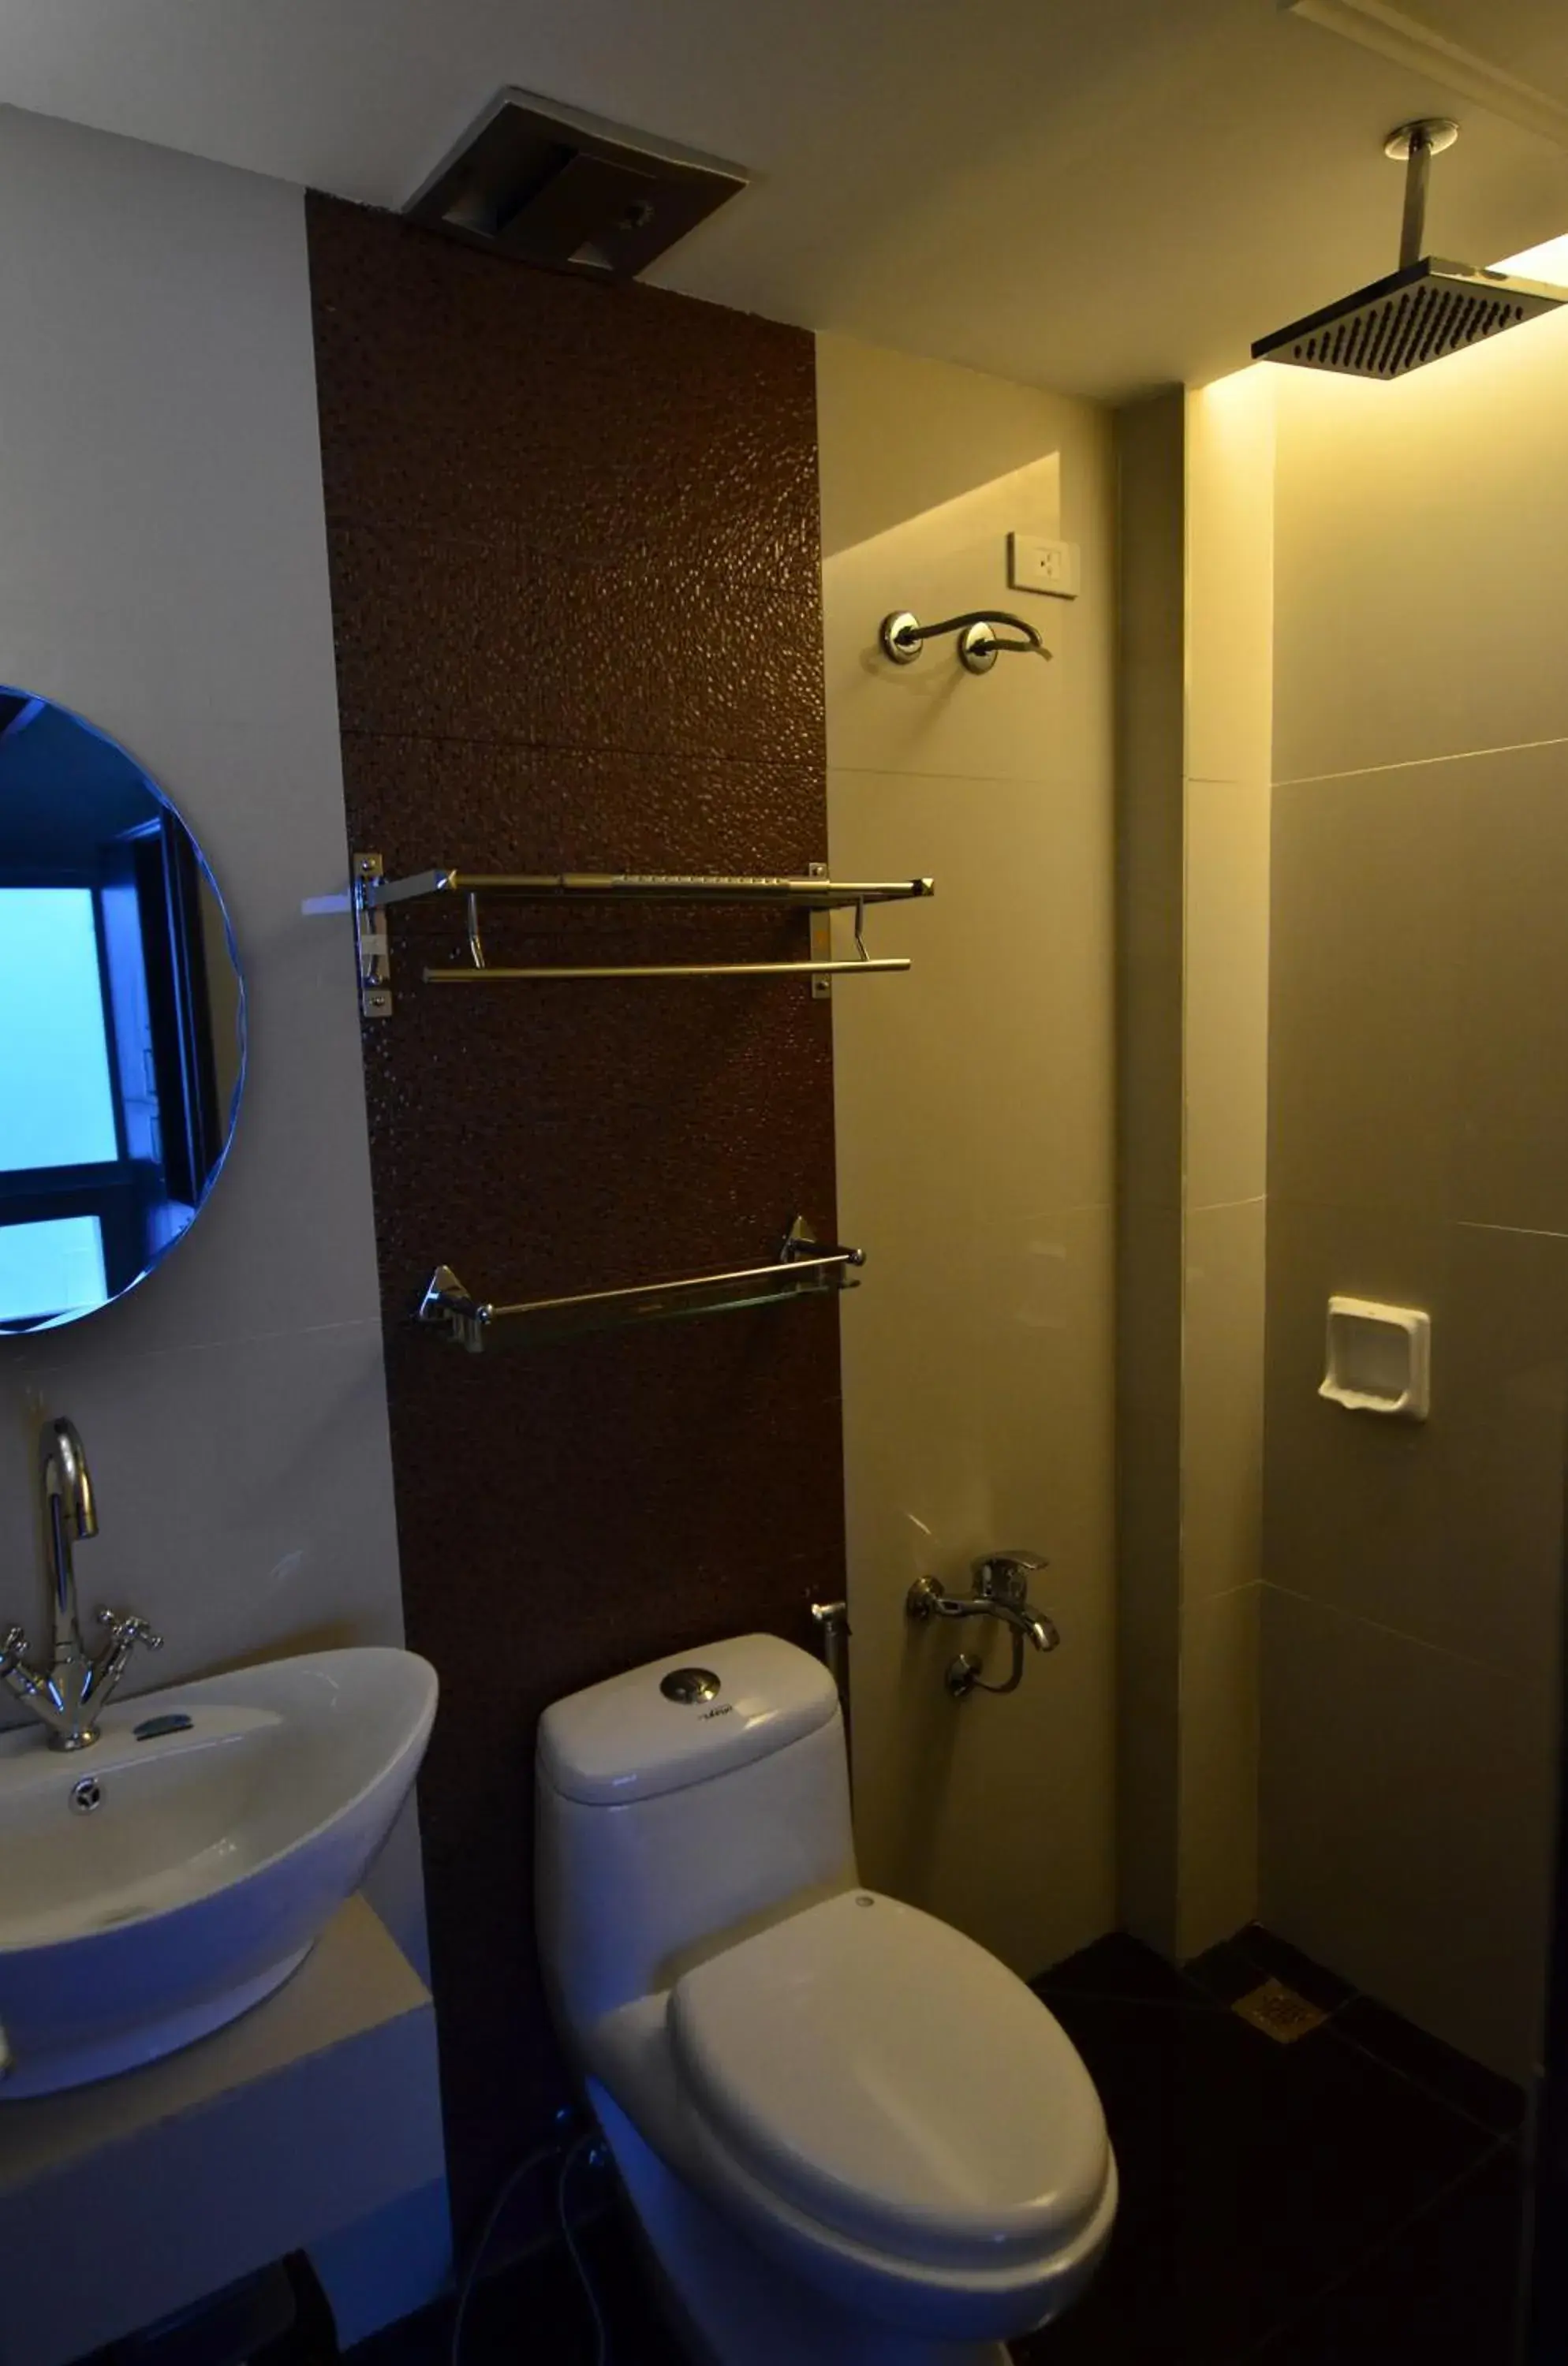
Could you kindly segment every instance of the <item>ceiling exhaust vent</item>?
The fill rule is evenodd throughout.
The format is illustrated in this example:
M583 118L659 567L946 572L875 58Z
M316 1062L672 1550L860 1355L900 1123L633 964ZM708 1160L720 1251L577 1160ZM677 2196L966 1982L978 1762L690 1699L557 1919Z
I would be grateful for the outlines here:
M405 206L404 215L412 221L530 263L617 279L633 278L746 186L746 174L728 164L514 90L502 90Z

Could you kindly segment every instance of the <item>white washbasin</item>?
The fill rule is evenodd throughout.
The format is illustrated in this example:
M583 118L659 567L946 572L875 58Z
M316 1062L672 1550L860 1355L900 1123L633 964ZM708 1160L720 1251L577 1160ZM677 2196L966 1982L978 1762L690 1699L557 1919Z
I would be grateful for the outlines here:
M0 2102L79 2084L150 2061L205 2035L260 2000L295 1970L336 1909L359 1886L417 1774L436 1707L437 1677L424 1660L393 1648L325 1651L209 1677L112 1706L103 1716L100 1742L76 1754L52 1752L37 1726L0 1735Z

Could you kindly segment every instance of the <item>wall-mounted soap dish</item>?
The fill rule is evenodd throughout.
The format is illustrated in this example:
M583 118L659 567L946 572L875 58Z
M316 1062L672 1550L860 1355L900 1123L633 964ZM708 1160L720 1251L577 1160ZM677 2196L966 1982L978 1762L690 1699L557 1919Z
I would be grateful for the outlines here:
M1430 1318L1425 1312L1337 1295L1328 1300L1325 1372L1319 1395L1349 1410L1424 1421L1428 1417L1430 1398Z

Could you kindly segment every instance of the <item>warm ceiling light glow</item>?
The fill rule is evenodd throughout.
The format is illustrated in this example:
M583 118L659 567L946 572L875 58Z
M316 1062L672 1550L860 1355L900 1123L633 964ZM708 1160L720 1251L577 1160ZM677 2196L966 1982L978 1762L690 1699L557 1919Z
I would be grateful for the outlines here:
M1568 233L1514 254L1489 267L1498 271L1558 286L1568 284Z

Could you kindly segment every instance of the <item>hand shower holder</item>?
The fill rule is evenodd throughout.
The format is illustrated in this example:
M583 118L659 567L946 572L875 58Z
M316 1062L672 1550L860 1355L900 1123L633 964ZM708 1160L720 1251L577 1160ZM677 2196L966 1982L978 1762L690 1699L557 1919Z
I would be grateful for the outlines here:
M971 673L983 674L992 670L998 655L1012 653L1034 655L1049 661L1052 656L1034 626L1010 612L976 611L922 625L912 611L892 612L882 620L878 639L884 655L896 665L908 666L920 658L926 640L951 633L956 634L959 662ZM1010 639L999 637L995 627L1007 625L1022 637Z

